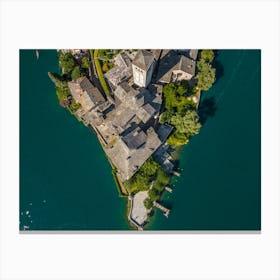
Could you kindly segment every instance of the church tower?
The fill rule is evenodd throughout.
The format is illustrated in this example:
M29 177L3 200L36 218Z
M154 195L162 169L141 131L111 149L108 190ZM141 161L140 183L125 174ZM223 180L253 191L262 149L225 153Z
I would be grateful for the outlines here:
M134 61L133 59L132 65L134 84L135 84L141 87L147 87L151 81L156 62L153 54L145 50L139 50L136 55Z

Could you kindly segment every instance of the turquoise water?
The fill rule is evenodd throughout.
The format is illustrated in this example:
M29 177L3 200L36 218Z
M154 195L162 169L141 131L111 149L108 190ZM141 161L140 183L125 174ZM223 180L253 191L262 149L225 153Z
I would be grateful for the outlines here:
M203 93L200 109L200 114L204 125L200 134L192 138L188 145L184 147L180 159L181 176L173 179L174 189L172 194L166 193L161 202L172 209L168 220L157 210L147 229L159 230L240 229L260 229L260 97L261 93L260 74L260 51L250 50L225 50L219 52L217 58L218 80L208 93ZM20 228L39 230L124 230L130 228L126 219L126 199L120 198L111 174L111 168L98 141L93 133L58 104L53 85L47 75L47 71L57 72L57 60L56 51L40 51L40 59L36 60L35 51L25 50L20 52Z
M126 200L118 196L118 192L111 174L111 168L96 137L89 129L79 122L63 108L58 103L53 83L48 79L47 71L57 72L57 56L56 51L40 51L40 57L37 61L34 50L20 51L20 212L21 230L25 226L35 230L50 230L129 229L125 216L126 210Z
M204 125L199 135L195 136L184 148L181 155L179 167L183 170L179 178L174 179L174 193L164 195L163 203L172 209L168 220L163 216L161 212L157 211L148 229L183 230L259 230L261 226L261 146L260 137L261 129L260 125L261 117L261 53L257 50L223 50L218 53L216 65L217 69L217 83L207 92L203 93L199 109Z

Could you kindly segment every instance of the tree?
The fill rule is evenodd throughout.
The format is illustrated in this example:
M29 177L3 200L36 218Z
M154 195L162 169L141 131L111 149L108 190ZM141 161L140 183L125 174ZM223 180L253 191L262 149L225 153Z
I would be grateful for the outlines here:
M67 52L66 53L62 52L59 52L59 63L61 68L62 68L64 73L70 74L73 70L76 65L76 61L74 57L71 53Z
M170 177L167 172L166 172L161 168L159 168L157 172L157 182L158 182L163 185L165 185L169 183L170 179Z
M109 69L107 63L105 63L104 65L103 63L102 70L105 74Z
M66 81L64 81L64 78L60 76L60 75L56 73L48 72L48 75L49 77L56 86L57 87L66 87L67 85Z
M147 209L151 209L153 205L151 200L148 198L147 197L144 201L144 205L146 208Z
M141 166L140 170L140 174L141 173L145 175L150 177L154 175L157 171L157 170L159 167L158 163L156 162L151 158L150 158Z
M197 87L205 91L209 90L215 81L215 77L216 69L214 68L212 68L211 64L206 62L204 59L201 59L197 64L198 74L196 75L197 81Z
M181 82L174 84L175 83L170 83L165 86L164 85L163 92L165 100L165 107L166 111L172 111L172 114L177 111L178 112L185 111L187 107L191 105L189 99L188 101L188 96L193 94L191 89L187 81L181 81ZM165 114L167 115L163 116L168 118L169 114Z
M149 189L148 192L149 196L152 201L155 201L159 199L159 194L158 190L157 190L153 188Z
M202 50L201 53L201 59L202 59L207 63L211 63L213 61L214 57L214 52L213 50L209 50L205 49L206 50Z
M167 140L167 144L172 145L170 146L175 146L175 147L184 145L188 143L189 139L186 135L175 131L175 132L171 134Z
M183 116L178 114L178 113L174 115L171 119L171 124L175 126L177 132L184 134L188 137L198 134L201 127L201 125L199 122L199 117L196 111L192 110L188 110Z
M82 60L82 68L89 68L90 64L89 65L89 61L87 57L83 57Z
M139 191L143 190L147 190L149 187L150 181L148 176L146 176L139 172L137 172L135 176L135 182Z
M77 78L81 77L81 72L79 66L75 66L75 67L72 72L71 74L71 78L74 80L79 79Z

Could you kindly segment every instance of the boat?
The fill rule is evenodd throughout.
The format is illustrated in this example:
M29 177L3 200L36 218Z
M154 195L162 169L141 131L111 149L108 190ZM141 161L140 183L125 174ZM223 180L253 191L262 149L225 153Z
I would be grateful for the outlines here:
M36 56L38 60L39 58L39 52L40 51L36 50Z

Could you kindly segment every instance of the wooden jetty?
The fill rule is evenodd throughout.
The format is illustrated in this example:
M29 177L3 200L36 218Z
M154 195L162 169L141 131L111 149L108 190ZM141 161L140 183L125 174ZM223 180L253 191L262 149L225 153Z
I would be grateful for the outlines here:
M167 208L158 203L159 202L153 201L153 206L154 206L159 209L163 211L164 213L164 217L165 215L168 219L169 212L170 214L170 209Z
M177 171L173 171L173 173L174 175L179 177L180 175L181 174Z
M169 192L170 193L172 193L173 190L168 186L165 186L165 190Z

